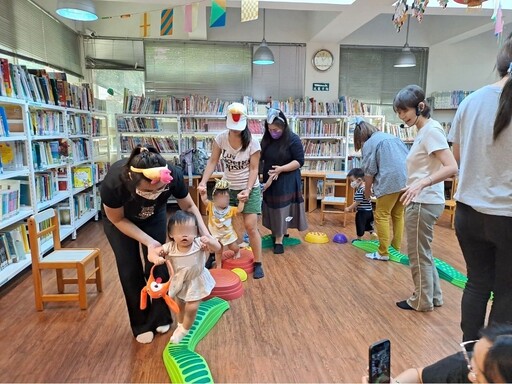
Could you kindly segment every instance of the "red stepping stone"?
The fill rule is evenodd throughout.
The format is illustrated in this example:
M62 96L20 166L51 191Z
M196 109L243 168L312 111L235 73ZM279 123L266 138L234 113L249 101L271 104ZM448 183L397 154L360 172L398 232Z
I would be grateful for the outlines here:
M251 250L244 249L240 249L240 258L237 259L233 259L234 252L229 250L224 252L223 253L222 268L231 270L235 268L240 268L245 270L248 275L253 273L254 266L253 264L254 260L254 256Z
M218 297L228 301L236 299L242 296L244 292L244 288L240 279L235 273L230 270L224 269L211 269L210 272L216 283L210 295L203 300L206 300L212 297Z

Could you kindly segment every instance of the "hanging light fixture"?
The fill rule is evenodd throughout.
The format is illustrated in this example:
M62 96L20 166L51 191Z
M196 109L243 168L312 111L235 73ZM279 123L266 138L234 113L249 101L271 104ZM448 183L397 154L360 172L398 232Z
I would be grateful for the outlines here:
M263 9L263 39L261 43L254 54L253 59L253 64L260 65L269 65L274 64L274 57L272 52L268 46L265 37L265 9Z
M410 15L408 15L407 20L406 41L404 47L403 47L400 55L394 64L394 67L402 68L411 67L416 67L416 56L412 53L410 48L408 44L409 26L410 20Z
M98 19L98 17L96 14L95 6L92 0L58 0L57 5L56 13L61 16L69 19L81 21L94 21Z

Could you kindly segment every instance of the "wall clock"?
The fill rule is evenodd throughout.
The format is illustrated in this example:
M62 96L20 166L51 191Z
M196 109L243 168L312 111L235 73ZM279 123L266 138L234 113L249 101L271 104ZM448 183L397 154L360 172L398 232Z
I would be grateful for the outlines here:
M333 54L328 50L324 49L319 49L313 56L312 60L312 64L316 70L323 72L327 71L328 70L332 67L334 60Z

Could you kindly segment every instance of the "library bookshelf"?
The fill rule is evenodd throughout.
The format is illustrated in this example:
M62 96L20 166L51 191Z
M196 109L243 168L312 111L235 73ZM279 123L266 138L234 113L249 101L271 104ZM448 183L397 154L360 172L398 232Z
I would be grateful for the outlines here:
M28 99L0 96L0 107L5 117L0 138L1 167L0 172L0 195L2 202L0 217L0 286L5 284L30 265L31 261L26 226L26 219L33 214L52 207L57 210L60 223L60 235L62 239L70 236L75 240L79 228L91 219L97 219L100 205L98 198L98 185L106 173L110 162L110 145L107 126L107 117L104 113L38 102ZM42 242L42 250L49 251L50 243Z

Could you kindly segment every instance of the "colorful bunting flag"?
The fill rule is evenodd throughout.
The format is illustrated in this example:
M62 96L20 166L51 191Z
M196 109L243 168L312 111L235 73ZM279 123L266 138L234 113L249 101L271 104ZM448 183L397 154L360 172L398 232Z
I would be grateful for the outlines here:
M226 23L226 0L212 0L210 20L210 28L217 27L224 27Z
M188 4L184 6L184 31L189 33L192 32L193 29L192 24L192 4Z
M173 18L174 12L173 8L169 9L165 9L161 11L161 19L160 34L161 36L165 36L172 35L173 31Z
M258 0L241 0L241 22L256 20L258 19L258 12L259 4Z
M141 31L141 36L144 37L149 37L150 31L150 14L146 12L144 12L142 18L142 25L140 25Z

